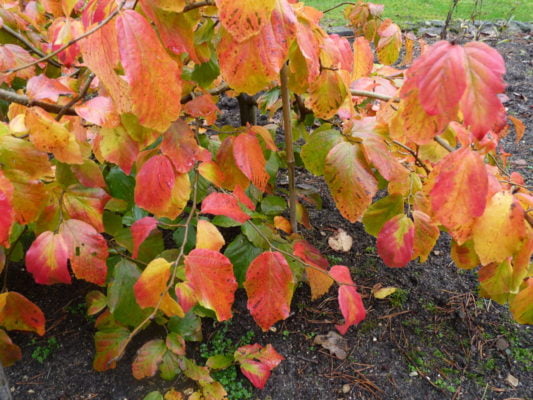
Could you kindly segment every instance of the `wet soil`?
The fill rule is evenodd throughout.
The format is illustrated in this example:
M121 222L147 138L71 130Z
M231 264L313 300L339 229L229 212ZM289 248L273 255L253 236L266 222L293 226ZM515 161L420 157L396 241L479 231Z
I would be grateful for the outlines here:
M457 270L449 256L450 240L443 234L426 264L412 263L405 269L388 269L375 253L375 240L363 231L361 224L350 224L339 215L323 183L299 170L298 182L317 187L323 198L323 209L310 209L312 230L304 230L303 235L335 264L351 265L352 275L363 295L368 312L367 319L344 335L349 355L342 361L315 343L313 337L334 330L334 324L341 319L333 290L322 299L312 302L307 288L299 287L293 300L293 312L288 319L276 325L275 332L262 333L246 310L245 296L239 291L235 306L235 315L225 336L236 342L247 332L254 331L254 341L263 344L270 343L286 358L273 373L265 389L254 392L252 398L266 400L407 399L533 399L533 334L531 328L513 323L507 308L480 298L476 294L477 280L475 272ZM152 390L163 390L170 387L182 389L194 386L181 378L169 383L158 378L136 381L131 374L131 362L136 349L148 339L163 334L156 329L144 332L136 338L116 369L102 373L92 371L93 341L93 322L84 315L84 297L91 286L80 281L72 285L36 286L25 270L15 268L9 275L9 288L24 293L41 307L47 316L47 333L43 338L19 333L10 334L14 341L22 347L24 359L6 370L15 400L76 400L87 399L110 400L141 399ZM500 38L488 41L504 54L507 64L508 100L505 104L511 114L521 119L530 128L521 142L515 144L513 133L504 142L505 150L514 154L510 161L511 168L522 173L531 183L533 146L530 130L533 124L533 42L531 36L517 35L504 40ZM327 238L341 227L354 238L354 245L348 253L339 253L328 248ZM224 123L238 123L237 104L233 98L222 102ZM370 292L375 284L400 288L396 294L384 300L374 299ZM204 336L209 340L221 326L205 320ZM36 358L50 348L48 357L41 362ZM189 349L198 355L198 346ZM266 116L258 120L265 124Z

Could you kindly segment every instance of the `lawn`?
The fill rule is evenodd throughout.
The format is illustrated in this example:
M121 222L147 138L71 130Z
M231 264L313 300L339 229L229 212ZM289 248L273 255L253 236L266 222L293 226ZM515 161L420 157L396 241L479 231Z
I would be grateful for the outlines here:
M472 14L475 10L475 3L482 3L480 16L475 19L492 20L496 20L501 19L506 20L510 18L521 21L533 21L533 1L529 0L461 0L454 15L455 18L470 19ZM396 22L401 23L413 21L445 19L452 0L375 0L376 3L385 4L385 11L384 16L392 19ZM323 11L343 2L336 0L306 0L306 4L317 8ZM325 22L329 24L342 24L344 5L328 13L325 17Z

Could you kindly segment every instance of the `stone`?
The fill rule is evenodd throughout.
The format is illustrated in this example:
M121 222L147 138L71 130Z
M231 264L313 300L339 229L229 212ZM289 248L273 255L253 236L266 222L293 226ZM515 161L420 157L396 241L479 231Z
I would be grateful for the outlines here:
M519 380L515 377L509 373L505 379L507 383L511 386L515 388L519 385Z

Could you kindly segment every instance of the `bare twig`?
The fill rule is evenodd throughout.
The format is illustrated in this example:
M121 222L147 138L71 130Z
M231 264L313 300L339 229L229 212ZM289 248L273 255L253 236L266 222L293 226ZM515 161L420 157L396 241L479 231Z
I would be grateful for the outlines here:
M450 152L454 152L455 150L454 148L449 145L446 141L438 136L437 135L434 139L436 142L448 151Z
M219 86L218 87L208 91L208 93L214 96L219 95L231 89L230 88L227 84L223 84ZM187 95L182 97L180 101L182 103L180 104L185 104L193 99L193 94L191 93Z
M351 2L343 2L323 11L324 14L332 11L340 7L347 5L354 5L357 3Z
M431 174L429 169L418 156L417 153L407 146L393 139L393 143L409 152L416 160L418 165L424 169L427 175Z
M46 57L45 53L40 50L36 47L26 38L5 24L0 28L21 42L32 52L36 54L41 57ZM58 68L60 68L61 64L54 60L48 60L49 63Z
M4 89L0 89L0 99L5 100L9 102L23 105L28 107L37 106L41 107L46 111L53 113L59 113L64 107L60 105L47 103L33 100L26 96L17 94L17 93ZM76 115L76 112L72 109L65 110L63 115Z
M283 108L283 124L285 141L286 163L287 161L289 184L289 207L291 227L293 232L297 234L298 228L296 210L295 164L293 145L292 124L290 112L291 112L291 108L290 95L288 85L288 68L286 63L281 70L280 76L281 80L281 89Z
M5 71L2 73L11 73L19 71L30 67L39 63L44 62L49 60L53 57L65 50L69 47L81 40L89 36L94 33L100 29L112 20L122 9L126 2L123 1L118 8L94 27L78 37L70 41L65 45L41 58L22 66Z
M86 95L95 76L93 73L90 73L86 80L80 89L79 94L74 97L64 106L62 108L57 114L55 118L57 122L64 116L66 112L72 109L72 107Z
M401 100L398 98L394 98L390 96L369 91L357 90L353 90L352 88L351 93L354 96L358 96L371 98L383 101L388 101L393 100L394 102L398 102Z
M212 1L206 0L208 1L204 1L196 3L190 4L186 6L185 7L182 12L186 12L199 8L206 6L215 6L215 3Z

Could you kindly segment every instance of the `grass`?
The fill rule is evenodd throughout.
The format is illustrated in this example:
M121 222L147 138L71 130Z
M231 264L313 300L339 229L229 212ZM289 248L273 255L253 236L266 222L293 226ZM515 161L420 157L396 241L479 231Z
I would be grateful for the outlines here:
M390 18L395 22L401 24L407 22L412 22L428 20L444 20L451 4L453 0L373 0L374 3L385 5L384 18ZM531 21L533 18L533 1L529 0L483 0L481 11L481 15L477 16L475 20L507 20L511 18L520 21ZM475 9L476 0L460 0L456 11L453 18L466 19L470 19L472 14ZM342 6L326 14L323 20L326 24L337 25L344 25L343 11L345 7ZM324 11L343 2L339 0L303 0L308 5Z

